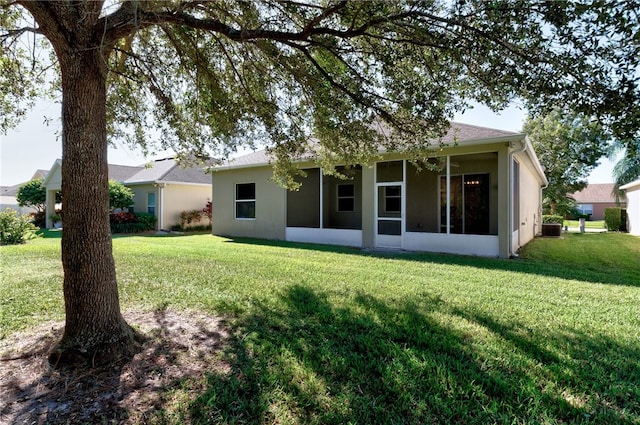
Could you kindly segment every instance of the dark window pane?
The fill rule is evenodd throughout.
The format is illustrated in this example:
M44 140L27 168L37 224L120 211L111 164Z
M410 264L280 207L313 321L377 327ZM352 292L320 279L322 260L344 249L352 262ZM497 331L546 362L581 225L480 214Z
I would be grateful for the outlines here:
M353 197L355 194L355 189L354 184L341 184L337 186L338 196L339 197Z
M392 221L390 220L378 220L378 234L383 235L401 235L401 221L397 220Z
M387 186L385 191L387 197L400 197L401 195L401 187L399 186Z
M354 205L354 198L339 198L338 201L338 211L341 212L352 212L355 210Z
M255 199L255 183L247 183L243 184L236 184L236 199L239 200Z
M464 233L469 234L488 234L490 229L490 222L489 207L490 203L489 188L489 174L477 174L475 175L465 175L464 180Z
M401 210L401 198L397 197L398 198L391 198L387 197L385 200L385 211L388 212L400 212Z
M243 201L241 202L236 202L236 218L255 218L255 201Z

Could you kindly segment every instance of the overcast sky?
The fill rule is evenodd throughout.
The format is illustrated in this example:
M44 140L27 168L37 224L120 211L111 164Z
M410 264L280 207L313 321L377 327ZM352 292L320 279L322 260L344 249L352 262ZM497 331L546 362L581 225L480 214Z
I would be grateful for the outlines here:
M61 158L61 142L58 136L61 126L59 120L59 104L51 102L41 101L35 105L26 118L18 127L4 135L0 135L0 185L8 186L28 181L38 169L49 170L57 158ZM500 114L495 114L487 108L482 106L478 106L462 115L456 116L455 120L459 122L493 128L517 132L521 130L526 113L514 106L507 109ZM140 152L121 146L109 149L109 163L121 165L140 165L160 157L170 156L170 153L165 153L149 158L144 158ZM589 178L589 183L605 183L612 182L611 171L613 164L604 157L599 167L595 169ZM44 123L48 117L49 124Z

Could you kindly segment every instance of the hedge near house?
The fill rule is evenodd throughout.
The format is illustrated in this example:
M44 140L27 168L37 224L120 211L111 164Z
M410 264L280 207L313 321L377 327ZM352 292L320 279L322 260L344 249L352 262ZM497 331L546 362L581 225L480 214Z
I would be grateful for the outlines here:
M608 231L624 231L626 228L626 210L619 207L612 207L610 208L605 208L604 211L605 225Z

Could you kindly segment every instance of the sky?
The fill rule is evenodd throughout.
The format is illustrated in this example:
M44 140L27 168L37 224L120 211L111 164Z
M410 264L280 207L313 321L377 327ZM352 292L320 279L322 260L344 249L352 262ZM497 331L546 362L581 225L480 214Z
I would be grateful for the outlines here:
M58 136L61 126L59 121L60 105L51 101L40 101L34 106L20 125L5 135L0 135L0 186L9 186L29 181L37 169L49 170L57 159L61 157L61 142ZM516 132L520 131L526 115L525 111L514 105L497 114L482 105L478 105L462 114L458 114L453 120L464 123ZM154 159L170 156L172 153L162 153L153 157L146 158L138 151L121 146L108 149L108 163L122 165L142 165ZM613 163L604 157L599 165L591 174L588 179L590 183L608 183L613 181L611 174Z

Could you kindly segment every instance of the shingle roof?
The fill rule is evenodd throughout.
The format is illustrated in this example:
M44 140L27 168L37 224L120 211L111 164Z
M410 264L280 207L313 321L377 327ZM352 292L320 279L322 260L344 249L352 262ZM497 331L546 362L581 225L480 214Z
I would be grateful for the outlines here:
M22 183L11 186L1 186L0 189L0 196L16 196L18 191L20 187L24 185L27 182L23 183Z
M143 169L143 167L137 166L126 166L110 164L108 166L108 174L110 179L120 182L123 182L130 178Z
M457 142L461 144L467 143L472 141L487 140L504 137L521 135L519 133L455 122L451 122L451 126L449 130L441 140L439 139L430 140L429 143L434 146L438 145L439 143L450 144ZM269 164L270 158L264 149L223 162L219 168L229 168L256 166ZM389 127L383 124L379 124L378 130L386 135L390 132Z
M137 172L123 180L123 183L130 184L149 182L175 182L205 184L211 184L211 177L205 171L206 165L197 165L185 167L180 166L174 157L164 159L156 160L143 167L131 167L137 168Z
M614 183L606 183L602 184L589 184L586 188L579 192L577 192L572 195L577 203L607 203L616 202L615 196L613 193Z

